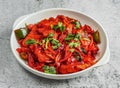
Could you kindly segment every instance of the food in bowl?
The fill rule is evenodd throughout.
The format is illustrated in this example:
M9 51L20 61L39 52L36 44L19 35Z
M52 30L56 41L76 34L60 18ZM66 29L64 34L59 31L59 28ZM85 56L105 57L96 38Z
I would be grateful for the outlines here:
M44 19L41 21L37 23L33 24L25 24L25 27L23 28L16 29L14 32L17 40L20 46L20 47L16 49L22 59L25 60L30 67L39 71L44 72L50 74L67 74L77 72L85 69L93 65L97 62L96 57L96 56L98 53L99 49L98 45L100 42L100 36L98 31L94 31L89 25L85 24L86 25L81 25L81 22L75 19L71 18L67 16L61 15L59 15L55 17L56 18L51 17L48 19Z

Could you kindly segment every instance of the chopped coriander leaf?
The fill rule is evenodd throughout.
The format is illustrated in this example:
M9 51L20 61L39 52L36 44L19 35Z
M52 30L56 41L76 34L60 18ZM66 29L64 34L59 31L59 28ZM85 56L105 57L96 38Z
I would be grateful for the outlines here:
M51 42L53 46L52 47L53 49L57 49L60 45L59 41L55 39L52 39Z
M26 44L29 44L27 45L31 44L35 44L36 42L36 40L32 39L28 39L26 42Z
M75 28L77 29L80 28L80 22L78 21L72 23L75 24Z
M61 33L62 32L65 30L65 26L61 26L60 29Z
M65 26L63 26L62 22L58 22L58 27L59 27L61 32L63 32L65 28Z
M58 22L58 26L61 27L62 26L62 22Z
M79 38L75 38L73 39L77 41L78 39Z
M56 70L55 67L51 66L50 65L49 72L49 73L54 74L56 74Z
M69 46L72 48L74 46L74 42L70 42L72 43L69 43Z
M74 37L75 35L70 33L69 32L68 37Z
M53 28L56 32L59 27L58 25L54 25Z
M64 39L67 41L68 41L74 38L75 35L73 34L68 34L66 38Z
M53 37L54 35L55 34L51 33L47 36L49 37Z
M81 36L79 32L78 34L75 35L76 38L80 39Z
M59 47L55 45L51 47L54 49L57 49Z
M44 65L43 68L44 72L50 74L56 74L56 70L55 67L51 66Z
M65 40L68 41L72 39L70 37L66 37Z
M60 45L59 43L57 44L52 46L53 49L57 49Z
M58 44L60 42L58 40L54 39L52 39L51 42L53 44Z
M45 65L44 65L43 69L45 73L49 73L49 66Z
M49 70L45 70L44 72L49 74Z
M80 22L76 22L76 28L80 28Z
M73 38L67 37L66 36L65 40L68 41L72 39Z
M81 44L77 42L73 44L75 45L72 47L77 47Z
M66 38L64 39L67 41L72 40L70 39L79 40L81 36L79 32L78 34L68 34Z
M49 66L45 65L43 67L44 70L48 70L49 68Z
M45 47L47 50L48 46L49 41L50 41L54 38L51 38L55 35L52 33L51 33L46 37L48 38L44 38L42 41L42 43L45 43Z
M57 44L58 48L61 44L59 43Z
M59 41L53 38L54 34L52 33L50 33L47 38L43 39L42 42L43 43L45 43L45 47L47 50L48 46L49 41L52 45L52 48L55 49L57 49L60 45Z
M61 23L63 22L58 22L58 24L53 26L53 28L56 32L57 28L58 30L59 28L62 33L65 29L65 26Z
M81 36L79 32L77 35L76 33L74 40L79 40Z
M72 49L73 48L80 46L80 42L70 42L69 45Z
M49 38L48 37L49 41L53 40L53 38Z

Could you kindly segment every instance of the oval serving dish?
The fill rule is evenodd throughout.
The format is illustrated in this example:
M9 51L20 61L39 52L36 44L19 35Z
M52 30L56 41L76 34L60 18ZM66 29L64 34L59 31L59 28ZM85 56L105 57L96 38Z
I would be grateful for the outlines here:
M109 48L108 40L107 35L105 32L103 27L96 21L92 18L86 15L74 10L59 8L52 8L54 9L49 9L41 11L27 15L21 17L16 20L13 26L13 30L11 35L11 39L10 42L12 51L15 56L17 60L24 68L33 73L39 76L52 79L66 79L73 78L78 76L82 76L83 74L87 73L87 71L95 67L100 66L107 63L109 60L110 55ZM26 23L30 24L35 23L36 23L43 19L51 17L55 17L60 14L76 19L80 21L82 25L87 24L93 28L91 29L98 30L100 34L101 43L99 45L99 55L96 56L97 60L98 59L100 60L95 64L84 70L77 72L69 74L49 74L38 71L33 69L26 64L24 60L22 60L16 50L19 46L19 45L16 39L14 32L14 30L25 26L23 25Z

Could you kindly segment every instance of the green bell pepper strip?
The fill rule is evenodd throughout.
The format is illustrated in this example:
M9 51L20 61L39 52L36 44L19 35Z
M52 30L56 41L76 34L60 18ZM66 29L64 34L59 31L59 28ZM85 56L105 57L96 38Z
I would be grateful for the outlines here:
M18 29L14 31L15 33L15 35L18 41L19 40L25 38L28 33L28 30L25 28L21 28L19 29Z
M100 40L100 36L98 30L93 33L93 37L94 43L95 41L98 45L101 41Z

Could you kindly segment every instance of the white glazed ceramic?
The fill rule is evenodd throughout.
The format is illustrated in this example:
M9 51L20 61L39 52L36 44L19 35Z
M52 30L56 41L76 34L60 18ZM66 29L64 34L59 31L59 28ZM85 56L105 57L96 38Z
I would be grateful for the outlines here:
M41 11L27 15L21 17L16 20L13 26L13 30L11 35L11 39L10 42L12 51L15 56L17 60L24 68L33 73L39 76L52 79L66 79L73 78L79 76L84 76L83 74L87 73L87 71L95 67L100 66L106 64L109 60L110 55L109 48L108 40L107 35L104 30L102 26L96 21L92 18L86 15L74 10L59 8L52 8L54 9L49 9ZM79 20L82 24L82 25L87 24L91 26L94 30L98 30L100 34L101 40L101 44L99 45L100 51L99 50L100 54L97 57L97 59L100 59L96 64L86 69L75 73L67 74L58 75L57 73L57 75L53 74L49 74L41 72L38 71L33 69L30 67L21 59L16 51L16 48L20 47L19 46L15 37L14 32L15 29L23 27L25 23L29 24L30 23L36 23L43 19L51 17L55 17L60 14L71 17L72 18Z

